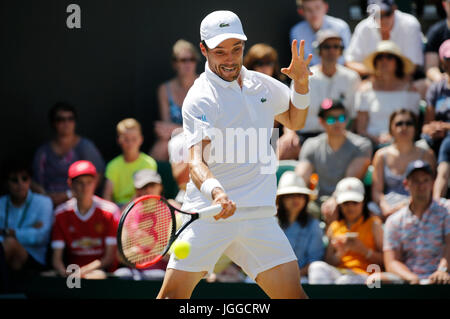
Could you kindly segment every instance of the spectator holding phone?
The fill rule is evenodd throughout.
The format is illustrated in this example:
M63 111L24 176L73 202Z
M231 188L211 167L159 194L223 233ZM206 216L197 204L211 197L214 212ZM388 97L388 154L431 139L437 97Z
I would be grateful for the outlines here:
M325 261L317 261L312 263L309 268L309 284L363 284L369 276L367 267L371 264L377 264L381 266L383 263L383 256L382 252L383 242L383 231L381 222L377 216L371 216L364 204L365 200L364 184L358 179L353 177L343 178L337 185L335 193L336 201L338 205L338 220L333 222L329 227L327 233L329 240L329 244L326 251Z

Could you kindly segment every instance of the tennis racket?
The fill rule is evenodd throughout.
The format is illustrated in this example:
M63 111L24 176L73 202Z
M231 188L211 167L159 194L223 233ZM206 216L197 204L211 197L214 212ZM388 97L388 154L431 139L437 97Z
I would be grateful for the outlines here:
M185 212L170 205L166 199L160 196L152 195L145 195L136 199L129 204L122 215L119 223L117 236L118 250L124 262L130 266L139 269L144 269L149 267L161 260L164 255L168 252L173 243L184 229L197 219L217 215L222 209L221 205L214 205L195 212ZM184 223L177 231L175 211L190 216L189 220Z

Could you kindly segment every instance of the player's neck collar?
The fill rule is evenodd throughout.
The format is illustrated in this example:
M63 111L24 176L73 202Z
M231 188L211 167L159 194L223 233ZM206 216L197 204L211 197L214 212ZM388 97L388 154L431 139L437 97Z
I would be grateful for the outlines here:
M239 86L239 85L236 80L232 81L233 82L226 81L221 78L216 74L209 68L208 62L206 62L205 65L205 73L208 79L209 79L217 83L222 86L222 87L227 88L231 86L235 83ZM244 80L247 69L242 65L241 72L241 76Z

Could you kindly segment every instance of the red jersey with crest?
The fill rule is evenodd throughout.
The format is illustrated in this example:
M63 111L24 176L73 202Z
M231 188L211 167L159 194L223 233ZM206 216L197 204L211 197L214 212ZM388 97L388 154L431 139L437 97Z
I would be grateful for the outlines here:
M81 215L77 207L77 200L73 198L57 207L55 211L55 220L52 232L52 248L64 248L67 265L72 264L76 264L81 267L97 259L101 259L104 255L106 245L116 245L117 222L116 218L120 212L118 206L113 203L94 196L92 206L86 214Z

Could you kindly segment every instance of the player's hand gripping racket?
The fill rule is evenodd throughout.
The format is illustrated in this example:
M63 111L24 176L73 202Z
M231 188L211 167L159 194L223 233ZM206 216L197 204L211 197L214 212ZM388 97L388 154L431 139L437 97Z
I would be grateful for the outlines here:
M180 210L170 205L164 197L152 195L146 195L136 199L127 206L121 217L118 228L117 239L119 252L123 260L130 266L140 269L145 269L158 262L168 251L173 243L179 235L186 227L197 219L217 215L222 209L221 205L211 206L198 211L189 213ZM186 222L177 230L175 213L176 211L190 216L190 220Z

